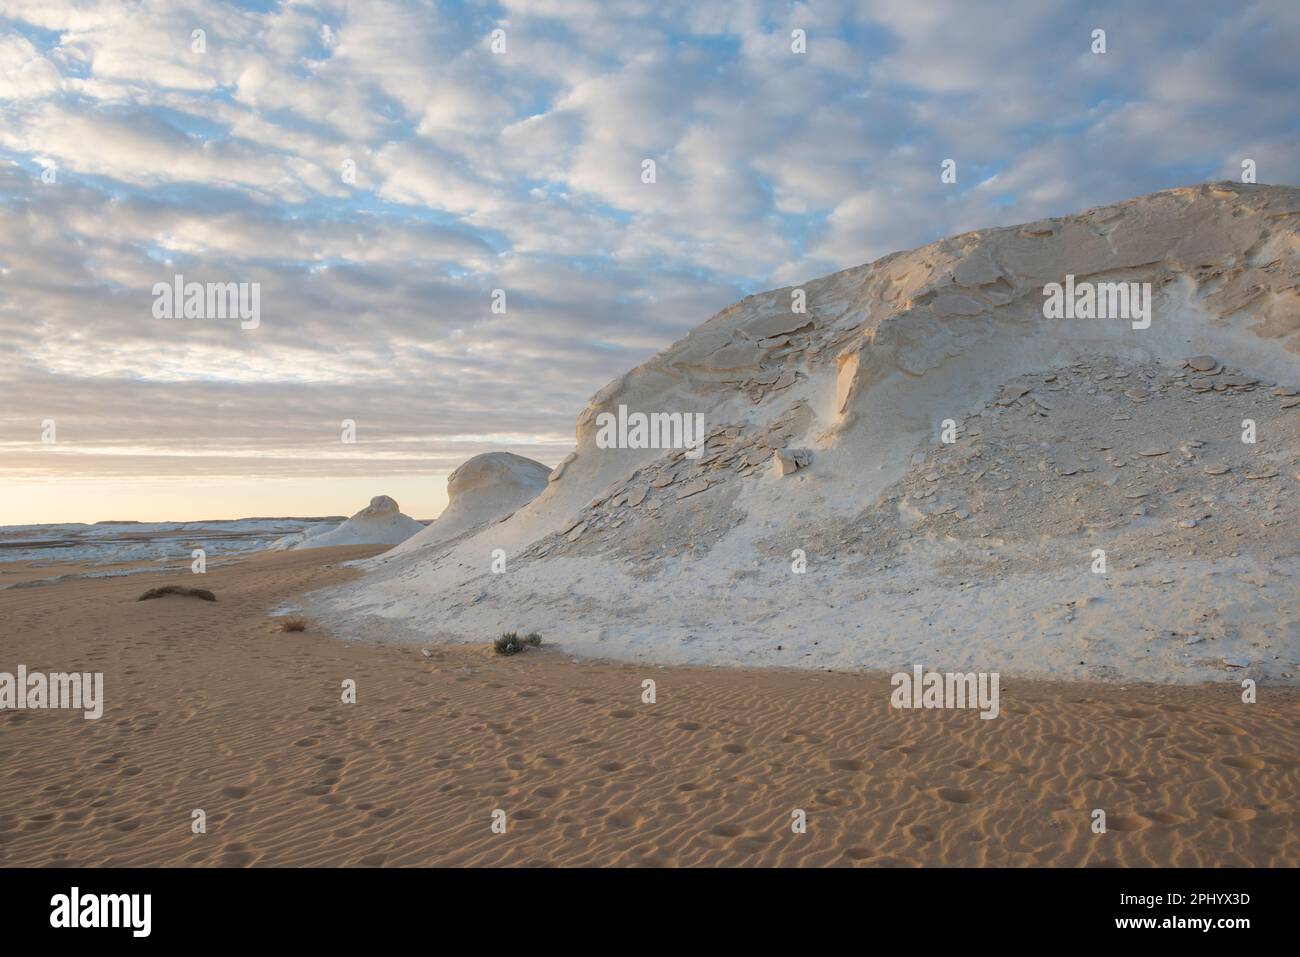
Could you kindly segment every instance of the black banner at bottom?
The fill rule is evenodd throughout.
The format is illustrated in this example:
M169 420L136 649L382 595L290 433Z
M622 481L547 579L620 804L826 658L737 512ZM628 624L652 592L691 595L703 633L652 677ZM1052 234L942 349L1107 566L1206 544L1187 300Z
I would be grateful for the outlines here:
M1295 873L1284 870L1218 869L1142 870L977 870L973 869L809 870L645 870L151 869L10 869L0 871L0 905L7 943L36 938L82 944L113 939L127 946L149 942L220 944L288 939L301 946L316 940L333 946L399 935L410 936L487 929L483 942L497 947L510 936L533 944L571 935L586 937L606 929L619 938L689 930L698 937L724 934L732 945L754 936L767 945L784 930L807 937L812 921L823 934L842 921L915 935L974 933L971 944L1034 934L1041 944L1098 939L1185 943L1196 937L1224 946L1277 938L1294 924L1290 890Z

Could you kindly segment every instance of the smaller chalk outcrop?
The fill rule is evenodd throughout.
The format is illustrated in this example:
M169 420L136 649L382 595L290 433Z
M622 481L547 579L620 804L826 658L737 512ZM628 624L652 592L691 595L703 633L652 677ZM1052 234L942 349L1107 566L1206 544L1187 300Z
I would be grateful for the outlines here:
M446 542L476 527L502 520L537 497L547 486L553 470L535 461L509 452L489 452L472 457L451 473L447 480L448 504L442 514L418 534L404 541L396 552L407 552Z
M373 497L367 506L333 529L312 528L299 536L286 536L272 545L273 549L294 549L359 545L396 545L424 530L425 526L401 512L397 502L389 496L382 495Z

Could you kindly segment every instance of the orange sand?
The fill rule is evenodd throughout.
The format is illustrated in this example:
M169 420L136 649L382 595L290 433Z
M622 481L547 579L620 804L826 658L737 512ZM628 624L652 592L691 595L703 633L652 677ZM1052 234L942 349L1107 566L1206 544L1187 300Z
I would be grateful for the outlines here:
M1295 865L1300 862L1300 694L1263 687L1258 704L1243 705L1234 678L1205 688L1033 684L1003 673L1000 718L983 722L974 711L890 711L888 675L674 668L570 659L558 634L544 647L513 658L495 658L480 647L413 648L344 641L316 632L280 633L265 609L356 573L337 564L379 549L358 547L261 554L196 576L173 571L0 590L0 671L103 670L106 710L98 722L69 711L0 711L0 865L1035 865ZM144 589L171 582L211 588L217 603L174 597L136 603ZM1109 833L1096 836L1089 827L1092 808L1107 810ZM342 680L357 681L357 704L340 702ZM791 812L807 811L807 834L791 833ZM192 810L207 814L207 834L191 834ZM645 678L657 682L657 704L640 702ZM507 833L492 833L492 811L506 810Z

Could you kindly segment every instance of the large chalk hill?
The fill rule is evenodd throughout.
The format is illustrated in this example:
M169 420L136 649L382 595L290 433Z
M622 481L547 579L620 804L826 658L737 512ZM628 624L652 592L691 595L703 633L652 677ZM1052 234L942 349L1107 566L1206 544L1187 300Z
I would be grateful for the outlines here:
M791 287L754 295L720 312L661 354L604 387L578 419L576 452L552 474L547 490L499 522L398 550L373 561L365 578L319 597L317 611L340 626L360 622L395 640L486 642L504 629L537 630L566 653L654 661L905 670L912 666L1108 680L1292 682L1300 663L1300 496L1296 495L1300 465L1300 189L1212 184L1171 190L1062 218L968 233L805 283L806 312ZM710 439L698 460L670 450L597 448L597 416L622 405L632 412L703 412ZM1072 281L1150 283L1150 327L1124 319L1045 319L1044 287ZM508 555L504 574L490 570L496 548Z

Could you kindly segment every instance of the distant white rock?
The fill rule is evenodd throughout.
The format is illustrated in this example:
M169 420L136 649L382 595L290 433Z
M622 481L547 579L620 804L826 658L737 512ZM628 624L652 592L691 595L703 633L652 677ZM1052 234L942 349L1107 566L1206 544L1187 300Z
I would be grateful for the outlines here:
M339 525L320 524L309 527L302 531L292 533L275 540L268 548L272 550L287 550L300 546L305 540L314 538L322 534L333 531L340 527Z
M399 544L425 529L423 524L401 513L398 503L389 496L379 495L371 499L370 504L336 527L316 526L302 533L281 538L269 547L276 550L374 544Z
M501 520L536 498L547 486L552 470L538 462L509 452L489 452L472 457L451 473L447 480L448 504L442 514L416 535L404 541L393 553L403 553L446 542L476 527Z

